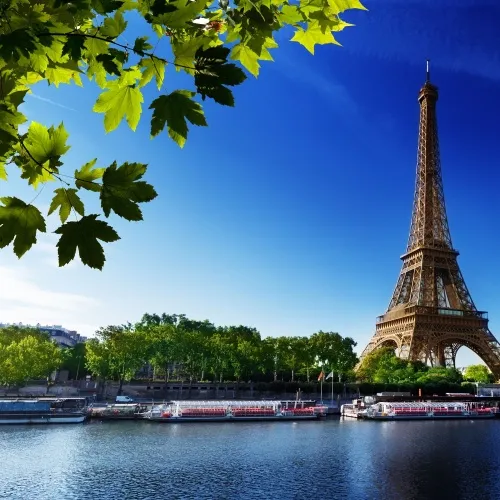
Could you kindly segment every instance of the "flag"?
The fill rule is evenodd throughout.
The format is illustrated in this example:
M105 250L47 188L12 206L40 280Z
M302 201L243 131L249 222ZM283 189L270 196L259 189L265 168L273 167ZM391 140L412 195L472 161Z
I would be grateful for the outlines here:
M333 378L333 371L329 373L325 380L327 380L331 378Z
M324 370L322 370L318 377L318 381L320 381L324 379L325 377L325 373L322 371Z

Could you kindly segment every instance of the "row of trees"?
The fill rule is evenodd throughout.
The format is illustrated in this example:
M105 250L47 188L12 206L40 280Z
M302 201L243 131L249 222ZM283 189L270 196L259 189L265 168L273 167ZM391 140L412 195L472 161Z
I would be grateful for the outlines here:
M145 314L139 323L102 328L85 344L79 344L70 349L60 349L47 334L37 329L12 326L0 328L0 385L20 385L28 380L46 378L57 369L68 369L70 378L77 379L89 374L104 381L117 380L122 384L141 373L145 376L169 380L223 380L284 381L291 382L315 380L320 372L331 373L339 381L357 381L362 383L416 386L422 386L443 383L459 384L465 380L484 383L493 381L492 376L484 365L470 365L463 374L454 368L429 367L422 363L400 360L391 349L379 349L366 357L355 374L353 370L357 360L354 350L356 343L349 337L344 338L337 333L320 331L309 337L270 337L262 339L257 329L244 326L215 326L212 322L191 320L184 315ZM153 374L143 372L146 366L153 370Z
M86 367L101 380L118 379L121 386L147 364L153 367L156 377L162 376L167 383L171 378L195 380L270 380L286 379L293 382L299 379L309 381L322 370L330 372L340 381L349 377L357 361L354 349L356 343L349 337L344 338L337 333L320 331L309 337L270 337L262 339L260 333L254 328L243 326L216 326L207 320L203 321L191 320L184 315L154 314L145 314L139 323L134 325L110 326L99 330L94 338L88 341L86 347Z
M455 368L437 367L431 367L419 361L406 361L397 357L393 349L389 348L381 348L371 353L364 359L356 373L356 379L360 381L378 384L415 385L427 385L443 383L459 384L466 381L485 383L493 382L493 376L484 365L471 365L462 373Z

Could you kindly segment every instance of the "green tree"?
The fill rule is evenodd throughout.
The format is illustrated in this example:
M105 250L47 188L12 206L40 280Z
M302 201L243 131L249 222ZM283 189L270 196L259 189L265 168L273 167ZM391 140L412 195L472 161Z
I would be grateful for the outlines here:
M123 326L109 326L101 329L96 332L96 338L90 340L87 344L87 366L91 372L99 378L104 381L110 378L118 379L119 383L118 394L121 394L124 381L129 380L135 375L136 371L142 367L146 363L149 350L147 339L142 330L132 328L130 324Z
M469 365L465 370L463 376L465 380L481 383L489 383L491 374L488 369L485 365L480 364L476 365Z
M368 354L363 360L356 373L358 381L369 382L378 382L387 383L393 379L392 371L396 370L400 370L405 367L405 363L401 359L397 358L393 348L387 347L382 347Z
M115 230L99 216L108 218L112 213L130 221L143 220L140 204L153 200L158 195L153 187L142 179L148 166L134 161L104 166L95 158L88 161L71 175L63 172L64 156L70 147L67 142L69 135L62 123L57 126L31 122L26 132L20 132L28 118L19 110L26 95L37 83L46 82L50 85L71 84L82 86L82 75L102 89L92 111L103 114L105 132L112 132L124 119L132 130L136 131L145 103L152 110L151 136L155 137L164 130L181 148L186 141L190 125L207 126L201 101L210 99L221 105L234 106L234 98L230 88L243 83L247 77L240 65L256 77L259 73L260 61L273 61L270 51L278 46L274 36L277 31L290 26L294 32L292 40L301 44L312 54L317 44L336 44L335 34L350 25L339 16L348 9L364 9L359 0L234 0L100 0L1 0L0 5L0 180L6 180L8 169L16 165L23 180L36 189L52 181L58 181L47 215L57 211L62 224L56 230L59 265L64 266L74 259L78 249L81 262L93 268L102 269L105 259L102 242L108 243L120 239ZM46 218L32 202L26 202L14 196L4 196L0 201L0 249L12 243L15 254L20 258L36 243L39 233L46 232ZM164 89L165 71L175 69L186 73L186 87L169 92ZM87 214L84 198L88 195L99 196L100 210ZM166 39L170 45L170 58L158 49L158 39ZM128 25L140 23L140 36L136 38ZM67 221L72 213L76 220Z
M210 357L210 371L213 375L215 379L222 383L224 375L229 370L231 361L230 354L230 349L221 328L218 328L215 334L212 335L209 340L210 346L209 345Z
M0 357L0 382L6 385L16 385L24 383L31 379L46 378L48 382L50 376L60 365L62 361L61 349L53 342L44 338L40 335L32 335L28 334L16 340L11 341L7 346L3 348Z
M348 337L342 337L338 332L327 332L319 331L311 336L310 342L317 362L320 366L336 375L340 383L343 376L353 369L357 361L357 357L354 351L356 344L352 338Z
M463 380L462 374L458 370L454 368L450 368L438 366L429 368L426 372L422 373L420 377L418 377L417 382L422 384L443 383L447 383L460 384Z
M79 379L84 378L87 373L86 364L86 343L79 343L74 346L63 351L62 352L63 360L60 369L63 370L68 370L70 379Z

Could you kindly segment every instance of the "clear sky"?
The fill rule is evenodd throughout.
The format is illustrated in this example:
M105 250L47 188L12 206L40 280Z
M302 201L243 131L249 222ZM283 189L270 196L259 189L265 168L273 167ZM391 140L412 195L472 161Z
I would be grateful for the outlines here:
M114 132L105 136L102 116L90 112L98 91L87 83L84 88L35 86L35 95L27 97L25 111L29 118L47 124L64 122L71 135L65 173L71 173L96 155L101 165L129 160L149 163L147 179L156 186L160 197L144 207L145 222L128 224L117 217L110 221L123 239L105 247L108 260L102 273L74 263L58 270L54 234L41 237L38 246L18 261L11 249L0 251L0 321L63 325L89 336L100 326L138 321L144 312L184 313L195 319L208 319L219 325L242 324L256 327L263 336L308 335L322 328L354 337L361 351L374 332L375 318L386 311L399 271L409 229L414 185L418 119L417 93L425 78L425 58L431 58L432 81L440 88L438 114L445 195L454 246L460 251L459 264L478 308L489 312L491 330L500 337L500 268L498 264L500 190L500 29L500 4L495 0L365 0L369 12L354 12L345 18L357 25L338 35L343 47L319 46L315 57L281 35L282 47L274 51L275 63L264 63L259 80L252 77L235 91L235 109L204 103L209 128L193 128L183 151L164 134L149 140L149 110L134 134L123 124ZM35 194L20 184L12 171L11 183L0 183L0 196L17 195L29 202ZM186 81L167 67L167 91ZM459 366L477 360L465 347L458 353ZM36 201L47 209L51 190L45 190ZM59 221L50 218L49 230L55 230ZM149 103L155 97L152 89L145 99Z

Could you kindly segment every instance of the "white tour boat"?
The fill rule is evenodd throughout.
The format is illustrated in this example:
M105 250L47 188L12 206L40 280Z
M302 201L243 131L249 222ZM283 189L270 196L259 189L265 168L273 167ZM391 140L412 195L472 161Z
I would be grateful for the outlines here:
M375 420L409 420L450 419L495 418L495 409L483 406L477 403L463 402L379 402L367 408L364 418Z
M244 401L234 400L225 401L216 400L212 401L175 401L165 404L153 406L151 410L144 414L144 418L151 421L174 423L179 422L186 422L261 421L308 420L314 420L326 416L327 407L321 406L312 406L302 407L300 403L293 407L287 407L280 401Z

